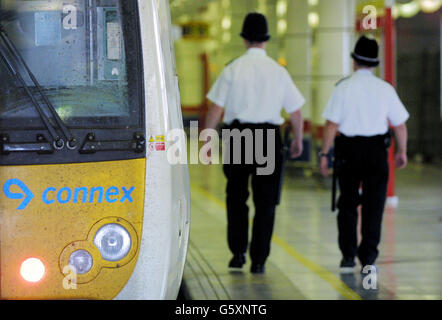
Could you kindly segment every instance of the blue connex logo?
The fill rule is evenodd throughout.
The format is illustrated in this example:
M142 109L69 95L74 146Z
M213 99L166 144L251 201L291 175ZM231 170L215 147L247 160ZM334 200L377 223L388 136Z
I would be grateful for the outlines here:
M70 203L78 204L79 203L101 203L105 202L110 203L116 203L133 202L132 193L135 189L133 186L129 188L125 187L117 188L116 186L112 186L106 189L100 186L98 187L80 187L74 188L64 187L59 189L52 187L46 188L42 193L41 198L42 202L48 205L55 203L63 204ZM9 179L3 186L4 194L11 199L23 199L23 200L16 210L24 210L34 197L34 195L26 185L21 180L15 179ZM11 191L11 186L17 185L22 191L22 193L16 193Z
M17 210L21 210L25 209L30 202L34 197L33 193L29 190L29 189L21 180L15 179L10 179L4 184L3 189L4 193L8 198L13 199L24 199L21 203L17 208ZM12 186L15 185L19 187L22 191L22 193L16 193L11 191L11 186Z

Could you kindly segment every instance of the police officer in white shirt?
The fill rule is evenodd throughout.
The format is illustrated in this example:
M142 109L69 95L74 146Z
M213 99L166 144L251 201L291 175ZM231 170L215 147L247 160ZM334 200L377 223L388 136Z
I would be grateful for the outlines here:
M362 267L375 264L381 235L381 225L386 197L389 169L387 157L390 138L389 122L393 128L397 143L396 168L404 168L407 163L407 130L405 122L409 119L409 114L391 85L373 75L373 68L379 65L378 55L379 49L376 40L362 36L358 41L352 54L355 71L353 75L338 82L325 109L323 116L327 121L325 126L322 149L320 153L320 163L321 171L324 176L328 176L328 154L334 139L335 141L334 152L335 160L339 163L337 173L340 191L338 203L338 241L342 256L340 268L342 273L354 271L356 255L358 257ZM358 248L357 241L357 206L362 204L361 219L362 240ZM362 194L358 191L362 185Z
M247 48L247 52L226 66L207 96L213 103L207 115L206 128L215 128L224 113L223 121L229 129L248 130L252 130L254 140L256 130L264 130L263 148L267 146L266 139L268 130L275 131L275 169L271 175L260 175L256 173L257 163L247 164L243 162L239 164L224 164L223 169L227 179L227 189L228 243L233 256L229 264L229 268L241 268L246 261L245 257L248 245L248 207L246 203L249 195L248 188L249 178L252 177L252 187L255 210L252 239L250 245L251 273L264 273L266 260L270 252L270 243L273 230L275 211L278 195L282 145L279 127L284 121L281 115L282 107L290 114L294 137L291 147L291 155L294 159L302 154L303 117L300 110L306 101L294 84L288 72L276 62L267 56L265 49L266 43L270 38L266 18L262 14L250 13L245 19L241 35ZM241 150L244 161L245 143L242 140ZM231 153L236 152L231 148Z

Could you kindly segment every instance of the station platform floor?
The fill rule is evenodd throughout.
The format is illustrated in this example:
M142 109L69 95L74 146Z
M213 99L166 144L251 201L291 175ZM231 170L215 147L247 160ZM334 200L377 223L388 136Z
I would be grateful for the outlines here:
M376 299L441 300L442 293L442 169L410 164L405 170L397 171L396 191L400 202L396 209L387 207L384 216L380 255L377 261L378 270L376 288L364 289L364 279L358 267L353 274L339 274L339 264L341 257L337 242L336 213L330 211L330 181L320 179L298 168L288 167L285 180L281 204L277 209L271 252L266 264L266 273L262 275L250 274L250 256L241 272L230 272L227 265L232 256L227 245L226 232L225 179L220 165L190 165L191 189L191 226L189 246L184 274L184 287L189 299L198 300L370 300ZM252 202L249 198L250 220L254 212Z

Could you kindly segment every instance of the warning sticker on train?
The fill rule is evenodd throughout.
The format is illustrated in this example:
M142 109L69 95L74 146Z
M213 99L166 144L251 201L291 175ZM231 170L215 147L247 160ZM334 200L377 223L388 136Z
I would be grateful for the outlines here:
M165 145L165 139L164 135L158 135L154 136L151 136L148 142L148 147L150 151L164 151L166 150Z

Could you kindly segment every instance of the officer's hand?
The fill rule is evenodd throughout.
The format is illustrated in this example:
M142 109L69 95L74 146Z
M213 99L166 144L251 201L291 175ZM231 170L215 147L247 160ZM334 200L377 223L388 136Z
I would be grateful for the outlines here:
M291 146L290 152L291 154L291 158L293 159L297 158L302 155L303 149L303 145L302 140L293 140Z
M405 168L408 162L408 161L406 153L404 153L400 152L396 154L395 159L395 165L397 169L401 169Z
M320 160L320 170L321 174L325 177L328 177L329 173L328 162L328 158L326 157L321 157Z

